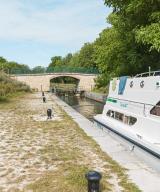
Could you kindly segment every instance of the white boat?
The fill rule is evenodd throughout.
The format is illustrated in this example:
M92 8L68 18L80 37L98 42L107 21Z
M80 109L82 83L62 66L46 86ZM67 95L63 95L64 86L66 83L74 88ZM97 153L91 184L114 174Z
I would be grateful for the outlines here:
M156 72L151 72L139 74L134 77L127 77L115 78L110 81L109 94L102 114L99 114L94 117L94 123L99 126L111 133L113 133L120 138L128 143L132 146L132 150L139 149L147 154L150 154L159 164L160 156L160 71L154 71Z

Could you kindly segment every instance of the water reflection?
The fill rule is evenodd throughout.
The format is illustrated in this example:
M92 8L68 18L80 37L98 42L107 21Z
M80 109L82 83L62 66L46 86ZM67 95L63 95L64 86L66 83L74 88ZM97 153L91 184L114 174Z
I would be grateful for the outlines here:
M97 114L101 114L103 110L104 104L88 99L84 97L73 96L73 95L71 96L60 96L61 99L71 106L77 111L86 117L90 120L93 120L93 116Z

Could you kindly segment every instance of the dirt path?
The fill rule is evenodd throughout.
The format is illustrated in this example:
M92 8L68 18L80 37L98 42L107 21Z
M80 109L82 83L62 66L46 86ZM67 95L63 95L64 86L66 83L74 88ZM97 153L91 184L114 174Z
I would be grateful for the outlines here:
M88 137L85 134L70 117L68 117L47 95L47 103L42 103L41 95L37 94L32 94L24 98L4 105L0 105L0 191L5 192L35 191L38 192L86 192L86 181L84 177L85 172L90 169L95 169L103 173L102 187L103 191L112 191L116 192L121 191L139 191L135 186L126 180L126 176L122 168L121 168L106 155L101 151L98 145ZM56 115L52 121L46 121L46 110L51 107Z

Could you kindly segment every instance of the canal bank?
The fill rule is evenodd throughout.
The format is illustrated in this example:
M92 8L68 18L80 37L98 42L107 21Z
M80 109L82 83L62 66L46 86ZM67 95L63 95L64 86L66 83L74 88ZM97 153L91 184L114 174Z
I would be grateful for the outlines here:
M147 192L159 192L160 186L159 180L160 176L160 174L154 170L142 160L137 157L134 153L135 152L127 149L126 148L126 147L119 143L119 142L112 133L105 132L105 131L94 126L92 122L87 119L82 115L76 111L70 106L68 105L57 97L56 96L52 96L52 97L56 103L62 107L73 119L79 126L79 127L83 129L87 135L91 137L100 145L101 149L111 157L122 166L128 170L127 172L129 176L130 179L135 183L136 183L141 190Z
M86 98L99 102L103 103L104 105L105 103L107 98L107 94L98 93L92 92L85 92L84 94Z

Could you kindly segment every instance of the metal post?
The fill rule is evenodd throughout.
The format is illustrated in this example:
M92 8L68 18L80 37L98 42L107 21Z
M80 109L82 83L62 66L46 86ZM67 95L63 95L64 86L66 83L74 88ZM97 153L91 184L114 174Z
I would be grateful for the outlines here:
M47 112L47 119L52 119L52 109L48 109Z
M144 116L146 116L146 106L144 102L144 112L143 110Z
M46 98L47 97L43 96L43 103L46 103Z
M151 74L151 67L149 65L149 77Z
M95 171L89 171L85 176L88 181L88 192L100 192L100 179L101 181L102 176L99 172Z

